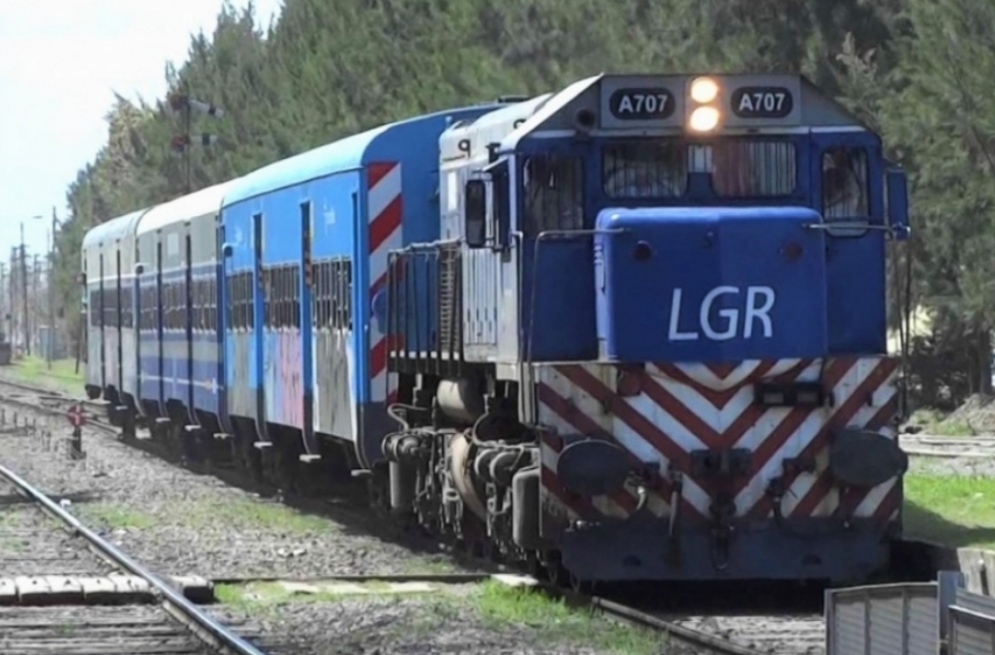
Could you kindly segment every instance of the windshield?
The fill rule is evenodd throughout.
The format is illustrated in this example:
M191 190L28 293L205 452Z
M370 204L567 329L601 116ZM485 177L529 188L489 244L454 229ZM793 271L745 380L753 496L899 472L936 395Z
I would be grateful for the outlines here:
M673 141L661 140L613 144L605 147L603 176L605 193L612 198L673 197L684 195L687 181L687 157L684 145Z
M674 139L660 139L613 143L604 148L602 177L604 192L611 198L659 198L683 196L686 191L688 171L710 172L712 176L712 190L719 197L765 197L790 195L795 191L797 170L795 145L789 141L768 138L721 139L707 145L687 144Z

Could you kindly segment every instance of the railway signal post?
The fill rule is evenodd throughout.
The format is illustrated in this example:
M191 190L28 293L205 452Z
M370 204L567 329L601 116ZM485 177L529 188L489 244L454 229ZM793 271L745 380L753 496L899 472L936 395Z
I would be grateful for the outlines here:
M83 459L85 456L82 449L81 430L85 422L85 417L81 403L75 403L69 409L67 413L67 417L73 428L72 436L70 442L70 457L73 459Z

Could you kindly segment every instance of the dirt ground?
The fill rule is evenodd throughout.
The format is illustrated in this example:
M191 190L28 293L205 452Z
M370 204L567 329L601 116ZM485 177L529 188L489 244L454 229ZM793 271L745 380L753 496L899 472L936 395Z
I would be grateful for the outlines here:
M976 394L967 399L960 407L946 416L930 410L917 410L902 429L910 433L923 432L935 434L947 434L952 436L995 435L995 396Z

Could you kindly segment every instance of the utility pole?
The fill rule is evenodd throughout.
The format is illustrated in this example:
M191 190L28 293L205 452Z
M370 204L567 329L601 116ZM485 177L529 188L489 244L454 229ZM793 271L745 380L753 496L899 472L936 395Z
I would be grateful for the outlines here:
M49 326L48 342L46 348L46 356L47 368L51 369L56 334L55 325L56 320L55 313L55 295L54 272L56 256L56 233L59 223L55 206L52 207L50 246L47 283Z
M7 333L7 340L13 343L14 339L14 271L16 270L14 264L14 248L10 248L10 260L7 267L7 297L10 302L7 306L7 326L9 330Z
M12 247L10 253L8 287L8 294L9 302L7 310L8 312L7 316L9 327L8 339L13 343L14 341L15 326L17 311L16 306L15 283L17 272L16 253L18 248Z
M33 254L33 258L31 288L31 298L36 299L40 298L40 289L41 265L38 254ZM31 336L40 340L36 343L37 348L41 348L40 342L41 312L37 304L32 305L33 323L35 327L34 333Z
M4 339L0 339L0 341L9 340L9 336L10 332L9 327L10 298L8 297L6 279L7 274L6 267L6 263L0 261L0 296L3 300L0 304L0 334L4 335Z
M31 354L30 335L28 309L29 305L26 248L24 240L24 225L22 221L20 225L20 236L21 238L20 251L21 276L23 299L23 318L22 331L27 356Z

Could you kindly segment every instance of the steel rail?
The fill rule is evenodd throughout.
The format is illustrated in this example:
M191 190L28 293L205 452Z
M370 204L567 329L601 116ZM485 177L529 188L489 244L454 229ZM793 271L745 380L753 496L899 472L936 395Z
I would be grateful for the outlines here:
M767 651L755 649L747 646L663 619L650 613L603 597L581 593L563 588L547 582L540 582L537 586L542 592L549 596L562 599L570 605L590 609L621 620L629 624L649 628L654 631L664 633L689 645L704 648L723 655L768 655Z
M65 392L56 390L51 387L38 386L16 380L11 379L0 374L0 385L7 386L29 392L35 393L53 399L73 400L72 396L67 395Z
M60 392L57 392L50 388L32 385L28 383L1 377L0 381L5 385L22 389L27 391L31 391L48 394L61 395Z
M66 416L66 408L59 409L34 403L24 399L9 396L4 394L0 394L0 404L7 404L25 408L28 410L51 416ZM111 434L117 434L120 429L103 421L100 416L90 411L85 411L87 422L83 427L93 428ZM51 400L69 403L70 405L77 402L85 408L86 401L73 401L72 399L53 396L39 398L39 400Z
M762 651L735 643L729 640L716 637L701 631L675 624L643 611L609 600L599 597L590 597L589 602L593 608L599 609L608 614L625 620L630 623L647 627L669 635L691 645L705 648L724 655L766 655L767 651Z
M209 641L217 648L242 655L267 655L201 610L180 592L134 560L114 545L85 526L74 516L7 467L0 465L0 474L14 484L26 495L39 504L49 513L65 523L111 560L147 582L163 596L167 611L188 625L187 621L193 622L199 630L195 629L199 637Z
M973 451L958 451L938 449L902 448L907 455L929 458L958 459L991 459L995 456L995 452Z

